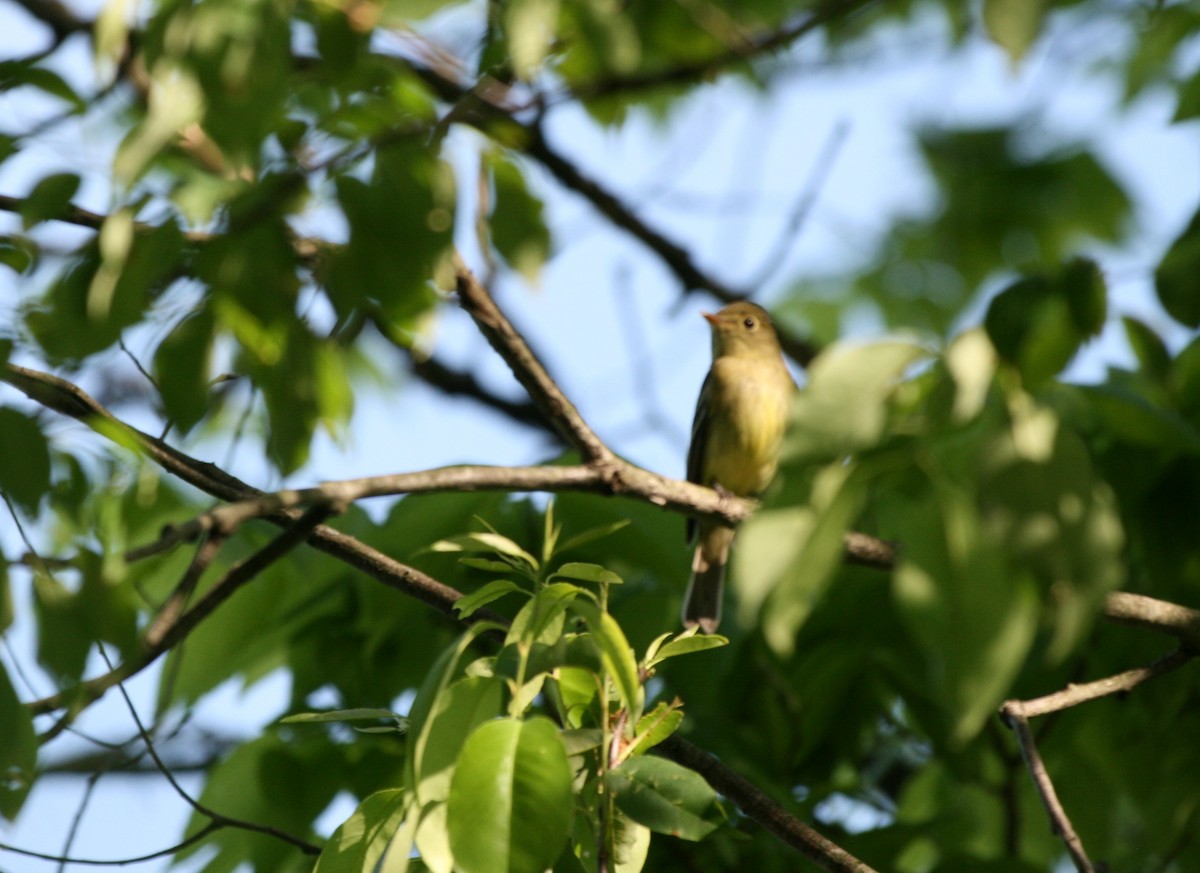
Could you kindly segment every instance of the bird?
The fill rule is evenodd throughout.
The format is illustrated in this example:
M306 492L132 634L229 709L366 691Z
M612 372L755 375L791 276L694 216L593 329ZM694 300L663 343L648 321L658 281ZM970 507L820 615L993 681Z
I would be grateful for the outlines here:
M687 480L727 493L748 498L762 493L775 474L796 385L784 361L779 341L768 312L757 304L741 301L729 304L716 313L701 313L711 327L713 359L697 401L687 462ZM697 626L706 634L715 633L720 621L725 571L735 530L712 519L688 519L688 541L695 544L691 575L683 601L682 622L687 627Z

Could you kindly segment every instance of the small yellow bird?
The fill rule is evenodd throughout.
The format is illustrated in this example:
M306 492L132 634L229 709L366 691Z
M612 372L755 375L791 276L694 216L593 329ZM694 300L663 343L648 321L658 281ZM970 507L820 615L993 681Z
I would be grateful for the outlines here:
M757 304L736 301L714 314L702 313L712 328L713 361L700 393L694 419L687 465L687 480L743 497L758 495L774 476L796 386L785 364L779 342L768 313ZM720 621L724 572L735 531L713 520L688 521L688 538L696 543L691 577L684 599L682 618L686 627L698 625L704 633L714 633Z

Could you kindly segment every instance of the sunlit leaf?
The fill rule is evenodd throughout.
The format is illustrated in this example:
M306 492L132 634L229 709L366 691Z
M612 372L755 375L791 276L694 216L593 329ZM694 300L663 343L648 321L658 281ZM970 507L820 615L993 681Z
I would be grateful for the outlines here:
M354 813L334 831L317 860L313 873L362 873L374 870L413 807L412 799L404 789L392 789L378 792L363 800Z
M526 721L500 719L482 724L469 736L456 765L448 800L447 826L456 866L465 873L541 873L555 861L566 843L573 814L570 766L556 727L548 719L536 718Z
M640 718L644 700L644 690L641 684L635 656L620 626L610 614L602 611L588 599L580 598L572 601L571 608L584 618L592 636L601 650L606 671L613 680L622 704L628 710L632 721Z

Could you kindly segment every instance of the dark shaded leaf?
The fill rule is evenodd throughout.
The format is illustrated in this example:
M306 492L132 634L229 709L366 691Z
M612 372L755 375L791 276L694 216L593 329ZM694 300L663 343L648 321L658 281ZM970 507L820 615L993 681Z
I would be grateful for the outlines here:
M618 807L628 816L653 831L690 840L701 840L718 827L724 818L716 793L700 775L666 759L649 756L631 758L609 773L608 783L615 796Z
M27 230L42 222L61 216L80 186L80 177L72 172L48 175L39 180L21 204L20 211L23 221L23 226Z
M1171 316L1190 328L1200 327L1200 211L1197 211L1185 229L1172 244L1157 269L1155 275L1155 285L1160 302Z
M23 413L9 407L0 407L0 432L3 436L4 451L0 451L0 487L15 503L34 515L43 496L50 488L50 458L48 444L37 423Z

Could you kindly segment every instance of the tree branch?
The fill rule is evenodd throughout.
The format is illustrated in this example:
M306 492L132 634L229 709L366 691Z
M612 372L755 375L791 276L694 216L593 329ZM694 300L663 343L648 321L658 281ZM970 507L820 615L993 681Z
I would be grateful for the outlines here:
M1129 592L1112 592L1106 597L1103 616L1115 622L1167 634L1178 640L1184 647L1193 652L1200 652L1200 610Z
M460 302L492 346L503 358L535 404L543 411L566 441L578 451L585 463L599 465L608 463L613 455L586 423L578 411L550 376L519 333L498 307L488 291L459 259L456 264L456 285Z
M496 131L491 129L497 120L504 124L504 134L498 140L521 151L541 164L566 188L582 196L613 224L632 235L657 255L678 278L686 291L704 289L725 303L748 299L748 291L737 289L701 269L686 250L649 225L615 195L585 173L551 146L539 124L522 122L515 118L513 109L490 97L488 88L483 85L470 89L447 77L448 73L414 62L408 62L412 70L443 99L455 104L451 112L453 119L476 128L486 135L496 136ZM781 344L787 354L802 365L807 365L819 350L811 343L777 327Z
M123 684L118 682L117 687L147 752L156 767L179 797L185 801L195 812L208 818L211 823L218 827L230 827L272 837L288 844L311 856L320 855L321 847L271 825L265 825L221 814L192 797L181 785L159 756L152 740ZM258 553L260 555L285 538L292 540L288 550L303 540L303 530L297 538L292 531L286 531L272 543ZM320 513L310 511L295 527L300 528L307 525L310 529L319 522ZM111 668L111 663L101 648L101 653Z
M1006 720L1014 732L1037 791L1047 811L1053 832L1062 839L1078 873L1095 873L1095 868L1088 858L1083 846L1058 798L1051 779L1036 747L1028 721L1023 715L1013 713L1007 716Z
M727 49L710 57L662 70L651 70L636 74L601 80L572 88L569 93L572 99L589 100L708 80L732 67L787 47L832 20L859 12L872 4L876 0L832 0L820 5L805 16L779 28L752 36Z
M36 19L49 27L54 32L55 43L60 43L74 33L91 31L93 23L79 17L65 5L57 0L17 0L18 5Z
M1144 682L1172 671L1190 662L1195 655L1181 648L1146 666L1125 671L1101 679L1079 684L1071 683L1064 689L1038 698L1027 700L1010 699L1000 706L1000 715L1008 721L1013 715L1027 719L1063 710L1093 700L1129 691Z
M86 422L95 417L115 425L145 450L151 459L192 485L224 500L254 498L259 492L211 464L192 459L155 438L123 424L78 387L62 379L9 364L2 372L3 378L46 407ZM870 873L871 869L826 840L832 848L828 857L820 855L823 838L714 757L679 739L660 745L664 754L695 770L754 819L770 818L763 826L790 845L807 845L802 851L829 870ZM309 535L309 543L384 583L450 614L461 593L393 560L338 531L319 526ZM48 712L67 705L68 695L90 696L93 700L109 688L143 668L119 665L116 671L83 683L79 688L27 704L36 712ZM160 646L169 647L184 637L172 627L161 634ZM662 479L632 466L622 475ZM292 517L279 513L267 517L275 524L288 524ZM479 620L486 611L478 609L469 620ZM108 427L102 432L111 439L115 428ZM185 617L202 608L202 600ZM805 834L815 835L819 840L806 839ZM489 620L505 621L489 614ZM689 485L702 493L708 490Z
M815 862L824 870L834 873L874 873L873 869L793 816L749 780L722 764L715 756L674 734L656 747L670 759L701 774L717 792L733 800L742 811L787 845L791 846Z
M53 728L42 736L43 743L56 736L75 716L111 688L139 673L180 642L196 627L241 587L307 539L319 523L331 513L327 506L313 507L264 547L245 559L233 565L199 600L196 605L173 621L156 621L142 639L143 650L139 655L99 676L83 682L71 689L31 702L27 706L36 716L66 707L66 711Z

